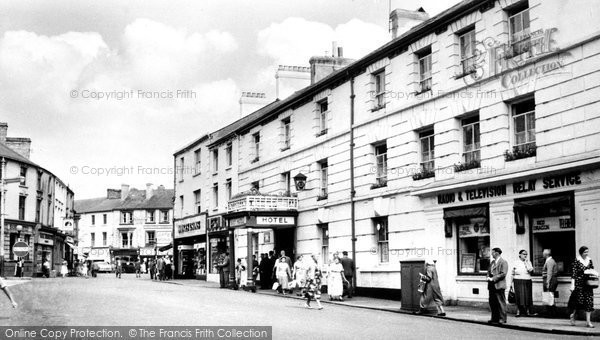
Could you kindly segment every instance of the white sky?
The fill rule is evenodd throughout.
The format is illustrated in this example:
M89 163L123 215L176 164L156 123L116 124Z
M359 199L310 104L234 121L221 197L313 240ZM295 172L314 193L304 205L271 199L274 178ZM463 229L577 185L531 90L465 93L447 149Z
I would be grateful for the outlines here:
M236 119L239 113L238 101L241 91L265 92L272 99L275 93L275 68L279 64L308 66L308 58L328 52L334 40L344 47L345 57L358 58L387 42L388 0L334 0L176 1L30 1L16 0L0 2L0 121L9 123L9 137L28 137L32 139L32 160L57 175L74 190L77 199L104 196L107 188L119 188L122 182L141 189L147 182L173 188L172 166L173 152L195 139ZM431 16L455 4L460 0L393 0L392 8L416 9L421 5ZM159 91L176 96L178 90L195 91L196 98L139 99L139 91ZM121 100L82 98L93 92L132 91L135 95ZM112 169L112 174L97 175L89 174L95 169ZM145 173L146 168L159 168L165 175Z

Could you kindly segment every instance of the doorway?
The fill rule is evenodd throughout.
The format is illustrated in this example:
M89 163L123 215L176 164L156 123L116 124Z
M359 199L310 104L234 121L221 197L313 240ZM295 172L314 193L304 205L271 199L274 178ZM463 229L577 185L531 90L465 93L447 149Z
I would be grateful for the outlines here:
M280 257L280 251L284 250L287 256L294 262L295 260L295 227L287 228L274 229L274 239L275 245L276 257Z

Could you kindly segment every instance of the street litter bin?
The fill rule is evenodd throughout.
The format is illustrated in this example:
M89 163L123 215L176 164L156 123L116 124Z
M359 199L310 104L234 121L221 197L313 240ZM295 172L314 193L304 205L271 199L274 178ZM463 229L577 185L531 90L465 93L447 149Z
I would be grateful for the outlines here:
M419 310L419 305L421 293L418 290L418 286L420 279L419 273L425 273L425 261L422 259L415 259L413 260L406 260L400 261L401 271L400 270L401 282L401 309L415 312Z

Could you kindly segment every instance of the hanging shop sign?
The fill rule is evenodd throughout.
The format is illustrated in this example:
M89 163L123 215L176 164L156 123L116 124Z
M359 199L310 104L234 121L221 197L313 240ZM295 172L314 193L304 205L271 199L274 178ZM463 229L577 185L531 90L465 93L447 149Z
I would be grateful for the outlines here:
M580 172L575 172L558 175L546 176L541 178L514 182L510 186L514 194L520 194L530 192L534 192L539 189L544 190L575 186L582 184ZM482 199L499 197L507 195L507 184L487 186L462 191L439 194L437 197L437 204L449 204L457 202L470 201L474 201Z
M206 233L206 215L201 215L188 218L182 219L175 222L175 233L174 238L179 238L192 236L201 235Z

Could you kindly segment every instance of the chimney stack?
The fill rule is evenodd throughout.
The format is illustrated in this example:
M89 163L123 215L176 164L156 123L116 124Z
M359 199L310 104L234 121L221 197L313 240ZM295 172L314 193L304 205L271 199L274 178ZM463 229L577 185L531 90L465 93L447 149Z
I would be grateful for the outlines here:
M390 30L392 34L392 39L396 38L413 27L430 18L424 9L421 7L416 10L417 11L413 11L402 9L397 9L393 10L390 14Z
M153 195L154 194L153 187L152 183L147 183L146 186L146 199L150 199Z
M311 85L317 82L326 77L332 73L350 64L355 61L354 59L344 58L343 55L343 48L337 46L337 42L332 42L332 56L317 56L311 57L309 61L310 65L311 75Z
M121 197L121 190L117 189L107 189L107 199L120 199Z
M0 142L4 143L5 141L6 143L7 135L8 124L4 122L0 122Z
M122 184L121 187L121 200L123 200L128 197L129 191L129 185L125 184Z
M310 67L302 66L279 65L275 75L276 81L276 96L279 100L285 98L297 91L310 85L310 81L311 77L310 72Z
M266 97L266 93L252 92L242 92L239 102L240 106L240 118L245 116L267 105L269 101Z

